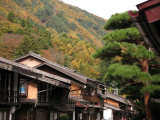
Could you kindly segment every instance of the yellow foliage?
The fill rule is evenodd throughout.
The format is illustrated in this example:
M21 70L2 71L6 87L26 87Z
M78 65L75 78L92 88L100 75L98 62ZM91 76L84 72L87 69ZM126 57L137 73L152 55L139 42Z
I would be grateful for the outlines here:
M70 63L76 68L78 68L78 64L76 60L74 60Z
M78 38L75 32L71 32L67 34L70 38L75 39L77 39Z
M7 12L4 8L0 7L0 13L4 14L4 16L7 16Z
M0 21L0 34L3 34L9 32L10 33L11 32L15 32L18 28L16 24L12 24L11 22L7 21Z
M91 73L93 78L98 78L100 73L94 69L92 68L90 68L90 75Z
M122 57L118 56L117 56L113 59L116 61L121 61L122 59Z
M70 56L73 52L72 48L73 50L73 48L71 44L69 42L67 45L67 52Z

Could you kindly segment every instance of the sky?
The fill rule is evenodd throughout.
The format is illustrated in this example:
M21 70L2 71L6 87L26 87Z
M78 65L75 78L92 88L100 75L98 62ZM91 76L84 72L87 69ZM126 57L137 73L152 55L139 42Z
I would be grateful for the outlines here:
M87 11L96 15L105 19L109 19L110 18L112 14L126 12L124 11L133 10L137 10L136 5L141 3L145 1L148 1L146 0L61 0L65 3L78 7Z

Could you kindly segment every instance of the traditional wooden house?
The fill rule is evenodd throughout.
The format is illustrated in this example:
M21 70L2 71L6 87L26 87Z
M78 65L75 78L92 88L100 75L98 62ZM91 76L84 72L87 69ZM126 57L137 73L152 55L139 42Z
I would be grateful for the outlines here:
M129 113L131 110L131 103L129 101L122 97L118 95L116 95L112 93L106 92L105 95L106 99L105 97L104 104L105 110L106 110L110 109L111 111L110 116L112 117L109 119L114 120L121 120L123 117L124 119L128 118Z
M7 120L12 119L12 115L15 111L16 109L20 104L20 97L19 93L18 89L19 91L19 85L18 87L19 83L20 75L15 71L14 70L12 65L7 63L5 59L0 58L0 120Z
M54 113L52 112L63 111L67 109L67 108L66 104L69 92L70 83L69 79L62 78L58 76L50 74L46 72L29 67L3 58L0 58L0 93L1 91L0 102L1 109L0 118L3 120L46 120L50 119L50 120L54 119ZM58 94L61 93L60 95Z
M71 80L71 85L69 95L69 100L68 98L69 103L75 103L75 105L69 105L74 107L73 108L71 111L68 111L68 115L69 114L73 117L69 117L72 119L75 120L83 120L81 119L88 120L93 120L102 118L103 110L103 103L99 101L103 101L100 95L98 97L97 90L98 81L94 79L92 79L81 74L76 71L65 67L53 62L41 57L41 56L36 54L32 52L30 52L30 53L19 58L15 60L13 61L15 61L22 64L28 65L28 66L36 68L54 75L57 75L63 78L66 78ZM99 85L100 88L103 85ZM101 114L98 112L101 111Z
M101 120L103 117L103 99L102 95L103 93L101 89L97 88L98 86L98 81L94 79L89 78L85 78L87 79L87 84L86 89L82 89L82 97L83 99L88 101L89 103L86 105L76 104L77 119L75 120ZM100 84L99 87L101 87ZM82 108L84 109L81 109Z

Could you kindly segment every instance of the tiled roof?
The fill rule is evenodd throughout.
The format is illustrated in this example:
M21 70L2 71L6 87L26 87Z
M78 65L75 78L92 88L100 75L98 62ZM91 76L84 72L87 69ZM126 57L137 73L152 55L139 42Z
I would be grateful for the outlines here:
M45 63L40 64L42 65L36 66L37 69L39 66L46 65L48 65L54 68L59 71L68 75L81 82L86 84L87 82L87 84L93 86L91 87L96 87L97 81L96 79L90 78L86 76L83 75L75 70L65 67L54 62L49 60L42 57L38 54L32 53L34 52L29 52L29 53L14 60L14 61L18 62L18 61L30 56L31 56L40 60L44 62Z
M130 102L126 99L118 95L112 94L114 93L105 92L106 99L107 98L109 98L117 101L125 104L129 104L130 106Z
M34 67L37 68L38 68L45 65L57 70L71 77L72 77L77 80L85 84L86 84L87 80L87 78L83 76L76 74L73 72L67 70L62 67L60 67L54 64L48 63L42 63L41 65Z
M110 109L118 111L123 111L121 109L112 105L105 103L104 102L104 106L106 109Z
M65 83L70 84L71 81L69 79L58 77L60 76L53 75L49 73L33 68L22 64L17 63L13 61L5 59L0 57L0 68L8 70L17 72L23 75L25 75L36 79L41 81L56 85L58 86L60 82L61 82Z

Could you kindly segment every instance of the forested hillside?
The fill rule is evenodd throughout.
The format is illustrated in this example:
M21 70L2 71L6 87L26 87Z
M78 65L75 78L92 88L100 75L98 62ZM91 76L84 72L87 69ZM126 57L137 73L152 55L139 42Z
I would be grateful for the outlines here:
M64 3L58 0L1 0L0 3L0 56L5 58L12 59L28 53L30 51L40 54L44 57L53 61L71 68L75 69L83 74L94 78L98 78L100 74L99 71L99 67L100 61L93 58L91 56L97 48L102 46L101 39L106 33L103 29L104 23L105 25L105 20L78 8Z

